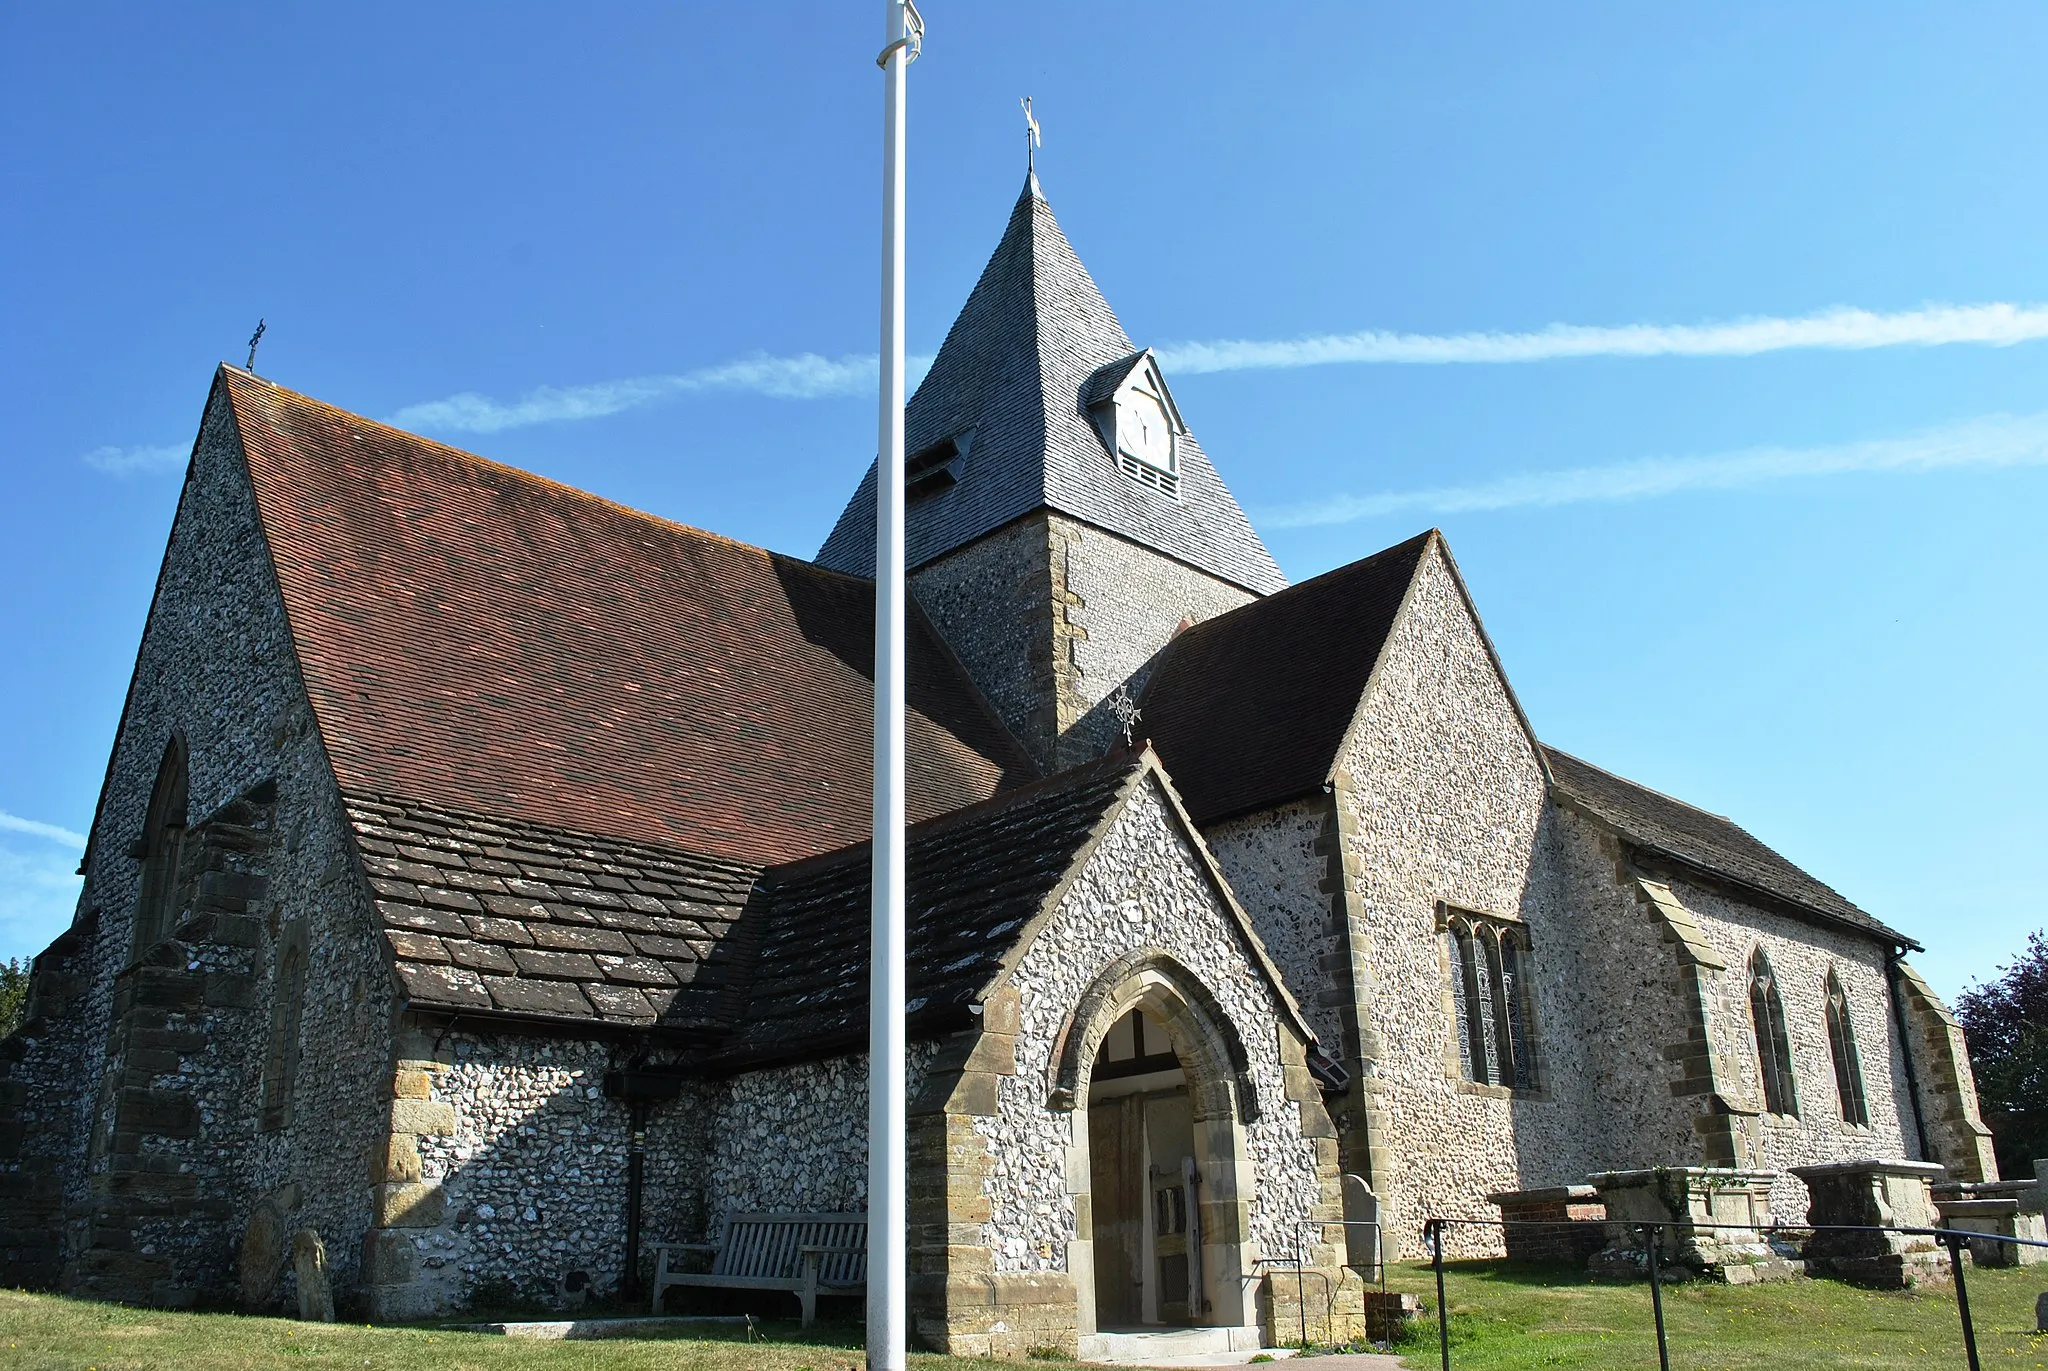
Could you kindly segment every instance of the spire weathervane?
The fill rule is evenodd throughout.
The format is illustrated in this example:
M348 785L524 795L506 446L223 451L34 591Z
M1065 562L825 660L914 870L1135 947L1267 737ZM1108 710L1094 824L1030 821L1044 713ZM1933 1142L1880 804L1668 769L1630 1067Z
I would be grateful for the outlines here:
M266 328L266 321L260 318L258 325L248 342L248 360L244 369L253 373L254 363L258 346Z
M1040 125L1033 113L1031 97L1027 96L1019 100L1024 113L1027 132L1027 172L1035 177L1035 150L1042 145L1042 134Z

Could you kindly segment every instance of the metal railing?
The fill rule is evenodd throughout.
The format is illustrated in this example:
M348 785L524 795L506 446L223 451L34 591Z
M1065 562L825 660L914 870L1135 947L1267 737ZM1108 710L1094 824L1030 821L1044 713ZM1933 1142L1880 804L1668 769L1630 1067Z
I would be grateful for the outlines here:
M1663 1311L1661 1257L1664 1230L1752 1232L1765 1240L1826 1232L1886 1233L1937 1239L1948 1251L1968 1370L1982 1371L1970 1307L1962 1252L1967 1243L1992 1242L2047 1249L2048 1242L2002 1234L1944 1228L1889 1225L1769 1225L1679 1221L1636 1222L1583 1220L1589 1226L1599 1222L1608 1230L1633 1229L1643 1234L1660 1371L1670 1371L1668 1335ZM1445 1292L1444 1232L1451 1227L1496 1228L1525 1227L1560 1228L1566 1220L1503 1220L1432 1218L1425 1221L1424 1235L1430 1246L1437 1301L1437 1318L1442 1371L1452 1371L1448 1311Z

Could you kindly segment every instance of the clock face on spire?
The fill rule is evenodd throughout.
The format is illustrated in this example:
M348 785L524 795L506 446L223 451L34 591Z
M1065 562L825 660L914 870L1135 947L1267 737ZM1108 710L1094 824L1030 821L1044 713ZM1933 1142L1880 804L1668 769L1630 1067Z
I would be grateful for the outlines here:
M1158 394L1140 385L1126 387L1118 396L1116 403L1116 421L1117 443L1120 452L1158 471L1174 472L1174 437L1172 423L1164 402Z

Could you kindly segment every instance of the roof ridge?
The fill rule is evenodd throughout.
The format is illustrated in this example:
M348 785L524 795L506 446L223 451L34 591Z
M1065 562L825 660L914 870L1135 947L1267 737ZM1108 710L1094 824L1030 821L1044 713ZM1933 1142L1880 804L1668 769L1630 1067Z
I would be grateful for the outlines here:
M1120 771L1133 772L1142 767L1150 748L1119 749L1061 772L1000 791L983 800L905 826L906 841L915 841L942 834L1011 808ZM874 842L871 837L838 848L763 868L763 882L779 884L849 860Z
M252 382L282 394L295 402L426 445L462 462L500 472L577 500L656 525L662 529L756 553L813 566L817 563L652 513L520 467L514 466L334 404L222 361L218 369L234 380ZM832 567L818 567L835 575L851 575ZM232 383L228 389L232 401L237 391Z
M1191 625L1174 636L1164 650L1170 652L1181 643L1209 631L1222 631L1218 626L1258 610L1263 606L1280 605L1283 609L1307 597L1298 593L1320 587L1340 576L1356 574L1412 546L1419 551L1438 530L1433 527L1402 541L1361 558L1329 569L1307 580L1296 582Z
M1540 744L1546 753L1563 757L1569 761L1597 772L1634 789L1648 793L1692 811L1730 824L1748 834L1748 829L1728 815L1709 810L1599 765L1547 743Z

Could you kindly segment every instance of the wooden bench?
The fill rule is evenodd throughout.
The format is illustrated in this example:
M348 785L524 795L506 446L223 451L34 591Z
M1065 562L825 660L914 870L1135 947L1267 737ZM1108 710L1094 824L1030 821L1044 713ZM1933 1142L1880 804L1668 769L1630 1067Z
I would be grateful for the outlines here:
M653 1310L659 1313L665 1289L676 1286L740 1289L788 1290L799 1297L804 1327L813 1323L818 1294L860 1294L865 1291L867 1226L865 1213L739 1213L726 1216L717 1242L704 1244L653 1244L660 1256L653 1284ZM714 1254L709 1272L686 1272L674 1268L675 1255L704 1251Z

